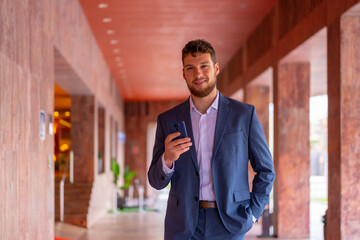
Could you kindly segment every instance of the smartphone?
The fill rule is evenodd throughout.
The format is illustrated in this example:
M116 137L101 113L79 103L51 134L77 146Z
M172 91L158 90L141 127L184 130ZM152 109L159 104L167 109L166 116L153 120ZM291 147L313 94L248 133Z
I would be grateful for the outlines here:
M188 137L187 131L186 130L186 126L184 121L178 121L174 122L168 122L168 125L170 133L179 132L180 132L180 136L177 137L173 139L173 141L178 139Z

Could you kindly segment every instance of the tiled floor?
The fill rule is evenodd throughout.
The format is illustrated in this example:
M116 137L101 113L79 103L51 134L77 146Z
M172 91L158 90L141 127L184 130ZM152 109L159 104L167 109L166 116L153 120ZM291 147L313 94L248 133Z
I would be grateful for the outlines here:
M56 223L55 228L55 236L58 237L76 240L163 240L165 208L166 208L167 194L162 194L156 202L151 208L159 210L156 212L144 212L140 213L136 212L132 212L112 214L108 214L102 218L90 228L86 229L63 223ZM311 240L323 240L322 231L321 216L327 207L325 203L311 202L310 207L310 230ZM273 238L258 238L257 236L261 235L262 227L260 223L256 223L246 236L246 240L252 240L259 239L264 240L275 239Z
M56 223L55 234L57 237L73 239L90 240L163 240L163 231L164 212L144 212L142 213L130 213L108 214L90 228L86 230L86 229L62 223ZM255 237L261 233L261 224L256 224L248 234L246 240L258 239Z

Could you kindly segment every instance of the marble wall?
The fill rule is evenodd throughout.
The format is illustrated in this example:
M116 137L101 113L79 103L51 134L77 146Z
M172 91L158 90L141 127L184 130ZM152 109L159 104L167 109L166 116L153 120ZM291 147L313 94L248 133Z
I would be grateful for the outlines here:
M111 75L88 25L79 3L73 0L57 1L41 0L37 1L3 0L0 4L0 193L0 239L33 239L44 240L52 239L54 235L54 164L52 159L54 150L54 140L48 131L48 115L52 115L54 106L54 85L55 81L54 52L55 47L68 62L83 83L98 102L108 107L105 119L108 123L111 115L118 123L119 130L124 131L122 100L118 101L114 93L110 93L110 84ZM96 187L106 192L104 196L111 202L111 185L111 173L109 169L100 179L100 183L96 182L98 178L94 175ZM46 132L44 141L40 139L40 110L44 111L46 118ZM94 213L99 209L104 212L104 206L97 204L105 201L99 197L91 205ZM105 155L109 156L110 146L106 146ZM110 129L105 129L107 137ZM123 163L123 155L118 160Z
M32 4L16 1L0 1L0 193L0 239L50 239L54 232L54 177L52 155L53 157L54 139L49 135L47 127L44 141L40 139L40 110L44 111L47 123L48 114L52 114L54 102L54 67L52 63L53 53L51 29L47 26L47 22L51 22L50 14L38 10L41 6L48 7L45 1L38 1Z

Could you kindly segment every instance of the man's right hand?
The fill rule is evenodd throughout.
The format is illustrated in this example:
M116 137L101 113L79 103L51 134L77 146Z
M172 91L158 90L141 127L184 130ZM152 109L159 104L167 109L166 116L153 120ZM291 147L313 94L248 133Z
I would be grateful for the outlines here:
M192 145L191 139L188 137L179 139L172 141L172 140L180 135L179 131L174 133L170 134L166 137L165 142L165 148L164 157L167 167L172 168L173 166L173 162L177 160L180 156L183 153L189 150Z

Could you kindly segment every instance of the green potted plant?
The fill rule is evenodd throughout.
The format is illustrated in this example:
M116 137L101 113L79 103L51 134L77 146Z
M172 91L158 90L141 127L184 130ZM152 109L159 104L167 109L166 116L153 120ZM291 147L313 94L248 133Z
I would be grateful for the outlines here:
M118 177L120 173L120 169L119 165L115 159L112 159L111 164L111 169L113 173L113 177L114 176L113 182L115 186L117 185Z
M116 206L122 209L125 207L125 196L122 198L117 196L117 190L118 178L120 174L120 169L119 165L114 158L111 162L111 169L113 172L114 193L114 202L113 206ZM131 171L129 166L125 166L123 178L124 180L124 184L119 188L124 191L128 189L132 183L132 179L134 178L137 173L136 171ZM116 211L116 207L114 207L113 211Z
M120 169L119 165L115 159L112 159L111 164L111 169L113 173L113 185L114 183L113 190L113 213L116 213L117 209L118 197L118 191L117 187L118 177L120 173Z
M129 166L125 166L124 177L124 185L120 188L123 190L125 190L129 188L132 182L132 180L136 174L138 172L134 171L131 171Z
M327 238L326 229L327 213L327 210L326 210L324 215L322 217L322 222L324 225L323 226L324 240L328 239Z

